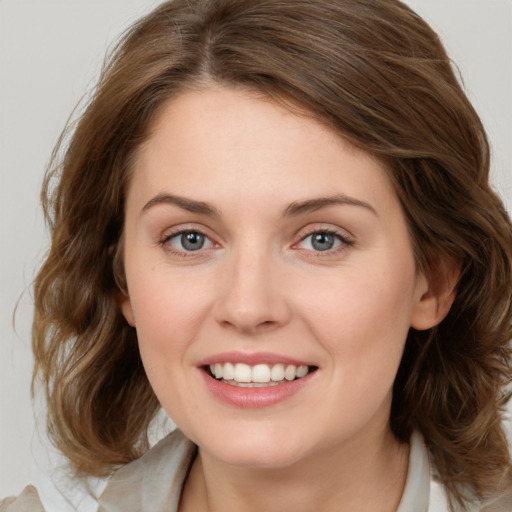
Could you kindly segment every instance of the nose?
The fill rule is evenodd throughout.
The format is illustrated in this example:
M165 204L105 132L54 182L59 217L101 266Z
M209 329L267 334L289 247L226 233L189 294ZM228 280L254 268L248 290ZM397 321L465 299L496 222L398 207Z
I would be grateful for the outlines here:
M273 330L284 325L290 320L291 310L285 294L284 275L281 271L275 257L263 250L258 250L252 246L245 246L232 254L222 279L215 309L215 318L223 327L233 329L241 333L252 334Z

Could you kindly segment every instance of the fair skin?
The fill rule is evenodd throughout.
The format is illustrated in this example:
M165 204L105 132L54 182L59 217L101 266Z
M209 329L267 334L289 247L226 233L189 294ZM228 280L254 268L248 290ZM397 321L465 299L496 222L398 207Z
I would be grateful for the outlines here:
M127 321L135 326L147 375L165 411L200 449L181 498L180 511L354 511L394 511L399 503L407 474L408 447L399 443L390 432L389 419L393 383L409 328L425 329L434 325L446 314L452 299L430 290L429 281L416 269L404 216L384 169L376 160L351 145L311 117L298 115L270 100L241 89L210 85L181 94L162 109L136 159L127 194L124 239L124 255L128 294L120 304ZM253 370L258 365L264 376L256 388L235 382L230 374L216 380L214 362L225 372L230 364ZM268 370L294 365L296 381L276 377L276 383L269 382Z

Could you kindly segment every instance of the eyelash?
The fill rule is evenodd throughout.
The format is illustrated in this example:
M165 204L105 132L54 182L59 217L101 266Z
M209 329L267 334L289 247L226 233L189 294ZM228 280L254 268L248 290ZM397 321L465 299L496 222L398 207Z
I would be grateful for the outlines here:
M331 229L323 228L317 228L301 237L300 241L296 244L293 245L296 246L314 235L319 234L331 236L335 238L340 242L339 246L323 251L318 251L306 249L315 257L327 257L340 254L342 252L346 251L350 247L354 246L354 241L338 231Z
M334 255L344 251L348 248L354 245L354 241L338 231L331 229L326 229L318 228L304 234L299 241L291 247L295 247L309 238L316 234L321 234L331 236L337 239L341 243L337 247L323 251L318 251L305 249L316 257L326 257ZM176 249L169 243L173 238L187 234L198 234L209 240L212 245L216 245L205 232L199 229L179 229L179 230L169 233L162 237L158 242L165 250L178 257L188 258L198 256L206 250L212 248L210 247L205 249L201 248L195 251L189 251Z
M206 239L210 241L212 245L216 245L203 230L190 228L188 229L180 229L173 232L169 233L162 237L159 241L159 245L163 247L168 252L175 256L186 258L190 258L195 256L199 256L206 249L201 248L195 251L191 251L181 250L174 248L170 243L171 239L188 234L197 234L202 236Z

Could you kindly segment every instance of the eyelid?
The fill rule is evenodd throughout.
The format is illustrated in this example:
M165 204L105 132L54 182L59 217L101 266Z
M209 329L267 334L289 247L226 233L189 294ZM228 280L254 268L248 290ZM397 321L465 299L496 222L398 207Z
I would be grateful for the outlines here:
M348 230L332 224L322 223L311 223L297 231L294 237L300 241L301 241L312 234L317 233L327 233L335 235L346 241L355 242L355 236Z
M211 231L203 226L198 226L197 224L187 225L180 224L180 225L166 229L162 233L158 238L158 244L164 248L169 253L185 257L191 257L198 256L211 249L216 248L219 244L216 239L210 232ZM213 244L209 247L203 248L193 251L180 250L169 243L170 240L175 237L186 233L196 233L200 234L209 240Z
M204 249L208 249L212 247L214 243L208 236L195 230L193 231L188 230L179 232L171 236L166 238L166 243L170 243L171 246L181 252L198 252ZM183 237L191 234L199 235L204 241L208 245L204 245L194 250L181 249L174 244L172 240L178 240L183 239Z
M199 256L209 250L218 248L222 245L217 241L218 237L212 234L210 229L202 225L194 224L178 224L180 225L168 228L162 232L158 239L158 244L165 248L168 252L187 257ZM294 237L295 241L291 246L292 250L301 248L297 246L310 236L316 233L325 233L336 237L341 241L340 245L334 248L323 251L317 251L309 249L301 249L316 255L314 256L329 256L345 250L349 247L353 246L355 242L355 237L346 229L330 224L315 224L304 227L297 231ZM212 246L192 251L181 250L168 243L171 238L190 232L195 232L200 234L206 238L211 242Z
M292 244L292 248L294 248L312 253L316 257L328 257L343 251L355 244L355 237L348 230L333 226L334 225L324 225L320 224L313 226L308 226L298 231L297 235L298 241ZM308 238L317 233L325 233L336 237L341 241L340 245L334 248L323 251L317 251L309 249L302 249L298 246Z

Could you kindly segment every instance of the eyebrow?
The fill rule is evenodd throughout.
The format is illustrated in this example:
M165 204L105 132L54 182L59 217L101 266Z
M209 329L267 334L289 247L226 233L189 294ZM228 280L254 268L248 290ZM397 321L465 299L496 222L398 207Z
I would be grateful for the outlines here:
M301 201L292 202L284 211L282 217L298 216L313 212L321 209L335 205L347 205L361 207L367 209L375 215L378 216L377 212L370 204L343 194L338 194L336 195L317 198Z
M343 194L336 194L338 195L310 199L301 201L294 201L283 210L282 217L290 217L303 215L325 208L335 205L347 205L361 207L366 209L378 216L377 212L370 204ZM215 217L220 217L219 211L212 205L206 202L193 200L188 198L171 194L163 193L156 196L147 202L142 209L142 213L158 205L167 204L173 205L190 212Z
M142 209L142 213L158 205L168 204L177 206L180 208L190 212L211 216L218 217L220 216L218 210L212 205L206 202L193 200L179 196L163 193L165 194L159 194L147 202Z

